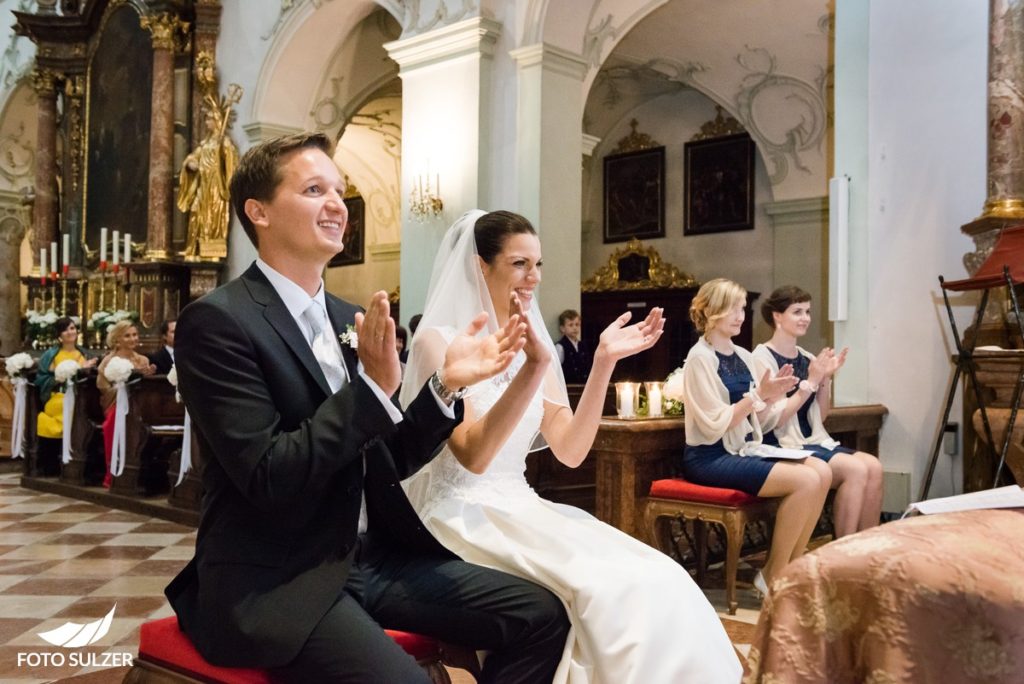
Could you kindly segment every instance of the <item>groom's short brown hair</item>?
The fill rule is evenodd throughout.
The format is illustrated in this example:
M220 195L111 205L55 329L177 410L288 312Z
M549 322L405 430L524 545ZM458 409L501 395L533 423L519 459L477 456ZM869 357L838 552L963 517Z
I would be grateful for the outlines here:
M329 156L333 158L333 147L326 135L316 132L303 132L274 138L261 143L249 149L242 157L230 180L230 194L232 206L249 239L258 248L258 239L254 226L245 212L245 204L248 199L267 201L272 199L281 180L280 168L285 157L298 150L309 148L319 149Z

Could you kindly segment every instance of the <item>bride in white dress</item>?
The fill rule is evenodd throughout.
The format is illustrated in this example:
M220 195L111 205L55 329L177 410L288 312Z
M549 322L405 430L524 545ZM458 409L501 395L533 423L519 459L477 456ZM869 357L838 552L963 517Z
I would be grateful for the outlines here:
M540 280L540 243L529 221L510 212L466 213L448 231L436 258L424 315L413 341L402 392L403 405L442 363L444 351L453 336L482 311L489 313L487 331L505 324L512 315L527 323L527 343L506 374L468 389L464 420L432 463L404 484L424 523L440 542L465 560L527 578L551 590L564 601L573 627L554 681L558 683L657 684L739 682L740 663L715 611L689 576L674 560L574 507L549 502L537 496L524 479L525 459L539 433L562 463L575 467L584 459L595 437L610 375L617 360L651 347L660 337L664 323L657 308L642 322L627 327L628 313L602 333L589 381L573 416L552 341L543 324L534 295Z

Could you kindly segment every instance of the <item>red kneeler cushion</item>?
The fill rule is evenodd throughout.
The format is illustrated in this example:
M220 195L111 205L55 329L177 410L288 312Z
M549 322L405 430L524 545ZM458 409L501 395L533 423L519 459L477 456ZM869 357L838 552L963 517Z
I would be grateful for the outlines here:
M684 501L714 504L723 506L736 507L759 501L759 497L735 489L711 487L695 484L681 478L673 478L653 481L650 489L649 496L654 497Z
M227 684L270 684L274 681L267 670L248 668L228 668L216 666L206 662L187 637L180 631L176 616L166 618L145 623L141 626L139 650L140 658L205 681ZM429 637L392 630L384 630L393 640L415 659L439 659L438 643Z

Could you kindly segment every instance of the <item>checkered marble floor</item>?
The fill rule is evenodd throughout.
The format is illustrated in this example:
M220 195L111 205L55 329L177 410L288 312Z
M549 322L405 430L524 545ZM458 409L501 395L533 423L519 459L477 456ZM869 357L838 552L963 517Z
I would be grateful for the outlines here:
M165 586L193 555L195 530L182 525L20 487L18 473L0 475L0 683L25 684L73 678L79 684L110 684L120 681L127 670L122 659L137 652L139 628L143 622L173 614L162 592ZM720 575L712 570L707 593L740 653L747 654L761 604L751 590L739 590L740 608L734 617L727 614ZM116 606L109 632L93 646L68 650L48 643L37 635L70 622L82 624L100 619ZM453 684L470 684L474 681L466 672L452 670ZM754 574L750 567L741 567L741 578Z

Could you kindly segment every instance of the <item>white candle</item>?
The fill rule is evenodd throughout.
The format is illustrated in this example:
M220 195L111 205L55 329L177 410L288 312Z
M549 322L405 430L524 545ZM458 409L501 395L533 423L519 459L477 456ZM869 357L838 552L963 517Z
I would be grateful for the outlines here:
M47 261L46 254L46 248L42 247L40 250L40 262L39 269L41 277L45 280L46 276Z
M124 250L123 263L126 264L130 263L131 259L131 235L127 233L124 236Z
M662 417L662 383L658 382L652 382L647 384L648 402L648 417Z
M69 266L70 240L70 234L66 233L63 236L63 241L62 262L62 266L67 267Z
M107 260L107 243L108 231L107 227L101 227L100 242L100 259L101 263L105 263Z
M51 244L50 262L51 266L50 270L51 274L57 274L57 242L53 241Z
M618 404L617 407L617 413L620 418L633 418L635 415L634 404L636 396L636 384L631 382L616 383L617 397Z
M113 255L112 264L117 266L119 263L119 256L120 252L119 247L120 233L117 229L113 231L112 246L112 251Z

